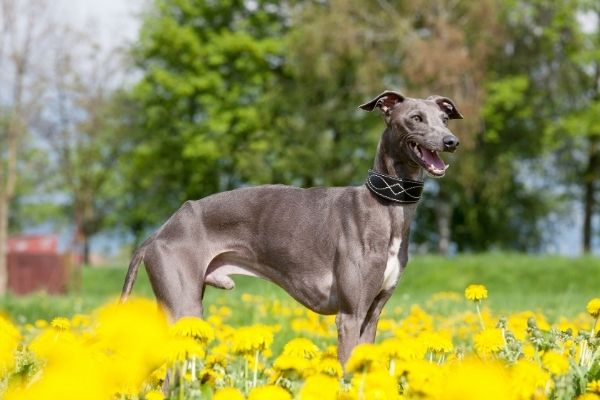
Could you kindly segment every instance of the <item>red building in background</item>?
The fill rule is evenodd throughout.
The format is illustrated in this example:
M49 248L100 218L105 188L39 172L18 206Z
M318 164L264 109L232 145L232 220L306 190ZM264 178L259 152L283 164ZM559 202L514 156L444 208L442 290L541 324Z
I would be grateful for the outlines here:
M69 275L69 257L58 253L58 235L24 235L10 237L8 241L8 253L7 257L8 271L8 290L14 294L24 294L36 291L42 291L52 294L58 294L66 292Z
M27 253L34 254L45 254L54 255L58 254L58 235L24 235L22 236L13 236L8 239L7 248L8 248L7 252L10 254L18 253L23 254Z

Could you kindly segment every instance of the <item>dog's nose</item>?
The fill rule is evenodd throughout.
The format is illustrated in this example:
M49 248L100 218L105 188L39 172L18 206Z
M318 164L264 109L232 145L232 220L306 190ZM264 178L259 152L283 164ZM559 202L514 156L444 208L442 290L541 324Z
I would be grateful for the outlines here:
M444 146L446 150L453 151L458 147L460 143L457 137L453 135L448 135L443 138L443 140Z

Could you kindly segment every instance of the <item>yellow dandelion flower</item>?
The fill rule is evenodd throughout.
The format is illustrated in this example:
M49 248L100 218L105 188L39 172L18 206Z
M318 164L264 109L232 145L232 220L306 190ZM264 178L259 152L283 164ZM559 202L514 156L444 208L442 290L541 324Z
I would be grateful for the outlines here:
M221 318L226 318L232 315L232 309L226 306L221 306L217 311L218 316L223 317Z
M243 303L248 303L252 302L254 298L255 297L250 294L246 293L243 293L241 297Z
M315 367L317 372L325 375L337 378L341 378L343 374L343 370L337 358L329 357L323 357L318 362Z
M223 352L213 352L214 347L207 356L205 360L205 365L211 367L211 368L215 366L215 365L219 365L223 367L227 365L226 357L227 359L227 352L221 353Z
M295 372L302 376L303 376L306 370L310 368L311 364L309 360L303 357L293 356L282 354L275 360L273 364L273 368L280 373L285 372Z
M567 332L569 330L571 331L571 335L576 336L579 332L579 328L574 322L567 319L563 317L560 317L558 322L556 323L556 327L559 331L563 332Z
M576 398L576 400L600 400L600 396L597 395L592 393L584 393Z
M396 324L395 320L391 319L380 319L378 323L377 328L379 332L393 332L396 328Z
M405 375L408 385L408 393L417 397L424 397L428 398L433 397L436 392L440 389L439 382L442 371L437 364L422 360L415 360L398 363L396 367L397 370L396 375Z
M42 329L48 327L48 322L45 320L39 319L35 321L34 326L39 329Z
M231 387L227 388L223 388L218 390L213 397L213 400L244 400L245 398L241 392L238 389Z
M150 376L151 380L157 384L161 384L165 380L167 371L167 364L165 363L158 368L153 371Z
M439 332L425 332L417 338L424 344L424 346L428 349L435 352L442 353L447 353L452 352L454 348L451 337L447 333Z
M404 337L407 335L415 336L423 332L432 330L433 326L433 317L417 305L412 305L409 314L404 319L399 322L398 327L395 332L396 337Z
M248 354L253 355L256 351L261 352L267 350L273 342L273 335L272 331L269 327L262 325L253 325L255 326L243 327L238 329L234 332L232 340L232 351L237 354Z
M291 340L284 346L283 353L285 355L298 357L302 357L308 359L312 359L316 357L319 353L319 349L313 342L308 339L304 338L295 338Z
M485 355L494 353L499 351L505 346L505 342L502 330L498 328L488 329L482 331L475 335L474 340L474 347L477 353L481 355Z
M29 382L21 381L22 385L16 384L12 393L6 395L6 400L19 399L104 399L111 398L113 393L117 391L110 378L112 367L107 361L108 356L97 351L84 342L70 331L61 331L49 327L36 336L30 343L28 347L37 358L44 363L42 372Z
M405 361L419 359L423 358L427 350L426 345L418 339L409 337L405 338L390 338L383 341L380 345L381 352L387 359L392 360L390 359Z
M89 326L90 324L90 317L87 315L79 314L75 314L71 319L71 323L72 327L77 328L85 328Z
M170 341L166 316L158 307L155 301L131 297L124 303L112 302L99 308L95 313L94 348L101 353L110 355L111 370L111 378L122 393L138 393L141 383L156 369L167 361L168 353L165 349Z
M300 400L336 400L339 392L339 381L333 377L319 374L307 378L299 394Z
M272 400L292 400L291 394L281 387L273 385L267 385L253 388L248 396L248 400L263 400L267 399Z
M204 344L206 344L213 340L215 336L214 328L207 322L197 317L188 316L179 319L170 329L172 335L182 337L189 337L199 341Z
M363 343L354 348L346 364L346 371L350 373L359 372L381 367L381 360L382 362L381 352L378 346L368 343Z
M330 345L326 347L322 354L323 359L324 358L329 357L337 359L337 346L333 345Z
M593 317L598 318L600 315L600 298L594 298L588 302L586 308L589 314Z
M555 352L550 351L545 353L542 357L542 364L548 371L554 375L561 375L565 373L569 370L569 363L568 359L564 356Z
M147 392L144 397L145 400L164 400L165 398L162 392L161 391L153 390L148 392Z
M488 293L487 289L484 285L476 284L470 284L465 290L464 295L467 300L475 301L479 301L488 298Z
M596 380L589 382L587 385L587 391L592 393L599 394L600 394L600 380Z
M72 353L68 350L72 346L78 345L79 343L76 336L71 331L58 331L52 328L47 328L38 334L29 344L29 348L35 355L38 359L50 362L60 363L63 357L67 357ZM64 351L66 354L60 354Z
M216 370L206 367L200 371L200 380L203 382L207 382L210 384L214 386L217 382L223 380L223 379L225 375L224 370L220 369L221 370Z
M444 373L437 382L434 383L440 391L433 398L443 400L478 400L485 399L512 400L515 398L511 389L511 382L510 377L504 365L494 362L485 362L475 359L468 359L461 362L446 365Z
M521 359L512 366L510 370L511 381L511 385L516 398L520 400L539 399L544 398L545 391L551 381L551 375L546 371L536 362Z
M203 346L199 343L191 338L187 337L179 337L171 340L168 344L168 351L169 359L173 361L180 361L188 359L192 357L204 358L205 354Z
M373 400L399 400L400 396L398 392L398 385L395 378L394 378L384 371L375 371L364 374L366 375L358 374L354 375L352 382L352 391L358 395L358 398Z
M62 317L57 317L52 320L50 324L54 329L61 331L65 331L70 329L71 325L69 319Z
M0 316L0 377L5 376L6 373L14 368L15 364L15 354L19 343L21 339L21 336L17 328L9 321Z

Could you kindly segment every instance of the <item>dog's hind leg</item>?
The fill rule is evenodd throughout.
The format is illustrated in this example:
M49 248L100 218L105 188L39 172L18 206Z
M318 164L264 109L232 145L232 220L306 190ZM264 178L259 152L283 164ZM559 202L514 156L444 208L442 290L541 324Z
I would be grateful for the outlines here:
M145 260L146 267L153 290L158 301L166 310L173 321L185 316L203 317L202 299L204 286L202 268L198 268L197 261L179 249L169 249L165 246L161 248L157 246L148 250Z

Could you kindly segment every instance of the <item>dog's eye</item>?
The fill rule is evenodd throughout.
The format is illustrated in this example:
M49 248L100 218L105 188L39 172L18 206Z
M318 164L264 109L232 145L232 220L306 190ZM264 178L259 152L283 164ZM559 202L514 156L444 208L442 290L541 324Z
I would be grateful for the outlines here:
M450 119L446 116L443 116L442 119L444 125L447 125L449 120Z
M415 122L422 122L423 120L421 116L419 115L414 115L410 118Z

